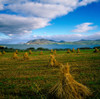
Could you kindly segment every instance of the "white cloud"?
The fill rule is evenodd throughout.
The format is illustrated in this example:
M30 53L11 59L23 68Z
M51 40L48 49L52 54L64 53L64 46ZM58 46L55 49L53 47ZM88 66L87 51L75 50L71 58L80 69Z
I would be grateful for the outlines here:
M73 10L71 7L66 7L62 5L58 5L54 4L50 5L52 4L47 4L37 3L31 2L33 3L29 2L24 4L19 4L9 5L7 8L15 12L29 16L33 16L46 18L50 18L50 19L54 18L58 16L64 15Z
M96 33L91 35L89 35L84 39L86 39L89 40L87 39L91 40L95 40L100 39L100 32Z
M72 30L72 32L77 32L82 33L89 32L87 31L92 30L96 28L98 26L90 26L94 24L92 23L83 23L81 24L76 26L76 29Z
M3 10L3 7L2 0L0 0L0 10Z
M41 28L46 26L49 25L49 23L48 25L49 20L45 18L40 18L36 17L38 18L34 17L24 17L20 16L12 15L1 14L0 17L0 24L1 28L0 26L0 32L1 32L8 35L9 34L21 34L30 33L31 30Z
M91 4L89 3L100 1L98 0L82 0L79 4L79 6L86 6L87 4Z
M98 0L82 0L81 2L78 0L0 0L0 10L7 10L13 14L9 15L11 14L0 14L0 32L4 33L5 35L10 36L10 34L17 35L24 34L22 35L29 34L30 36L31 31L35 29L42 28L50 24L48 23L53 19L60 16L66 15L70 12L75 10L77 8L81 6L83 6L93 2L95 2Z

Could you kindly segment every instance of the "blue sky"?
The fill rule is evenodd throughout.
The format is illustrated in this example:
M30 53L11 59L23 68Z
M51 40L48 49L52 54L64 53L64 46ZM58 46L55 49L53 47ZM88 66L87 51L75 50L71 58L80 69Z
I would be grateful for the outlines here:
M77 41L83 39L89 39L91 40L100 39L100 0L55 0L16 0L18 1L10 0L1 0L0 3L0 43L15 43L26 42L30 40L42 38L50 39L60 41L58 40L73 41Z

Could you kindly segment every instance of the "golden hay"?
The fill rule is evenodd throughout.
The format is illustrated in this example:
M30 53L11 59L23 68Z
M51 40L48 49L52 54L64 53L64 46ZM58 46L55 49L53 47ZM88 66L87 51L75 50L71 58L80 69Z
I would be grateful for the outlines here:
M67 66L62 66L61 73L60 81L52 88L51 89L49 93L55 96L59 99L85 99L86 97L91 95L91 91L85 86L81 84L74 80L72 76L69 72L69 66L67 63Z
M1 53L6 54L6 52L4 51Z
M98 53L100 51L96 48L95 47L94 53Z
M16 53L16 51L13 55L13 59L18 59L18 57Z
M15 53L18 54L18 50L16 50Z
M41 50L40 55L43 55L43 51L42 52Z
M55 55L50 55L49 65L47 66L59 66L59 64L56 60L54 56Z
M53 49L51 49L51 53L53 53Z
M32 52L33 51L29 50L29 54L32 54Z
M29 59L27 51L23 56L24 61L25 60Z
M56 50L54 50L53 55L56 55Z
M80 53L80 49L78 47L77 52L78 53Z
M2 55L1 51L0 53L0 57Z
M75 49L73 47L72 52L75 52Z
M67 53L71 53L70 48L69 50L68 48Z

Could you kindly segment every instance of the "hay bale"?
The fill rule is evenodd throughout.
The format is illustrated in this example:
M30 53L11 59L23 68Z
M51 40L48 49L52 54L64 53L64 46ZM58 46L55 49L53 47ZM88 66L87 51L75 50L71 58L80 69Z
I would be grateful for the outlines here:
M91 95L91 91L85 86L81 84L74 80L72 76L69 72L69 66L67 63L67 66L62 66L61 71L60 81L52 88L51 89L49 93L55 96L59 99L85 99L86 97Z
M18 57L15 51L12 58L14 59L18 59Z
M72 52L76 52L74 48L73 47Z
M53 53L53 49L52 48L50 53Z
M23 56L24 61L25 60L28 60L29 59L27 51Z
M53 55L56 55L56 50L54 50L53 53Z
M67 53L71 53L70 48L69 50L68 48Z
M96 48L95 47L94 53L98 53L100 51Z
M77 52L78 53L80 53L80 49L78 47Z
M32 54L32 52L33 51L29 50L29 54Z
M1 53L6 54L6 52L4 51Z
M41 50L40 55L43 55L43 51L42 52Z
M18 54L18 50L16 50L15 53Z
M59 66L59 64L56 60L54 56L55 55L50 55L50 58L48 66Z
M0 53L0 57L2 55L1 51Z

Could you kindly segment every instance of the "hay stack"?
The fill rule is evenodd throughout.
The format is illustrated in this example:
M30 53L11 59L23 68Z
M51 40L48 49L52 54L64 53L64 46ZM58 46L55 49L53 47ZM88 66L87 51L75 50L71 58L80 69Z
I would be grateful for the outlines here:
M70 48L69 50L68 48L67 53L71 53Z
M80 49L78 47L77 52L78 53L80 53Z
M63 67L65 66L62 66L61 75L60 81L50 90L50 93L56 96L57 98L62 99L85 99L87 95L88 96L92 94L91 93L89 89L85 86L81 84L74 80L72 76L69 72L69 66L67 63L67 66Z
M6 54L6 52L4 51L1 53Z
M53 49L52 48L50 53L53 53Z
M75 49L73 47L72 52L75 52Z
M48 66L53 66L51 67L55 66L59 66L59 64L56 60L54 56L55 55L50 55L50 58Z
M41 50L40 55L43 55L43 51L42 52Z
M14 52L13 57L13 59L18 59L18 57L16 53L17 52Z
M95 47L94 53L98 53L100 51L96 48Z
M29 54L32 54L32 52L33 51L29 50Z
M54 50L53 53L53 55L56 55L56 50Z
M18 54L18 50L16 50L15 53Z
M2 55L1 51L0 53L0 57Z
M29 59L27 51L23 56L24 61L25 60L28 60Z

